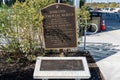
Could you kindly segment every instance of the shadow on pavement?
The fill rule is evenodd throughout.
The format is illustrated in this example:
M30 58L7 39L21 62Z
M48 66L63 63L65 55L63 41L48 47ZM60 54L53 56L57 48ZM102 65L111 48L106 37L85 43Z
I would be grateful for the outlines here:
M118 52L119 50L120 52L120 49L115 48L120 46L120 45L114 45L111 43L100 43L88 42L86 46L86 48L89 52L90 50L90 53L96 61L98 61L110 56Z

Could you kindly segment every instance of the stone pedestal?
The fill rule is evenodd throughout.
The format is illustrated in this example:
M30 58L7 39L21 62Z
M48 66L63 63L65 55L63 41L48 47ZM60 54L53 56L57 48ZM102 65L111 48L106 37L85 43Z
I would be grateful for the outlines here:
M85 57L38 57L36 63L33 77L35 78L33 79L78 79L76 80L81 79L89 79L90 77L91 76L89 71L87 62Z

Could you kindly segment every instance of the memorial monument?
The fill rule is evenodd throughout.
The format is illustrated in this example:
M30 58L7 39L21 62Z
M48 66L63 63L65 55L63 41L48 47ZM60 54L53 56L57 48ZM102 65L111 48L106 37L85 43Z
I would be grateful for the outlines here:
M77 41L76 26L75 12L75 8L68 5L59 4L56 4L49 6L41 10L43 17L44 15L43 26L44 36L45 48L57 48L61 49L66 48L77 47Z
M75 7L68 5L60 3L56 3L48 6L41 10L41 12L44 17L43 21L43 25L44 43L45 49L60 49L73 48L77 47L77 37L76 20L75 11ZM89 79L90 77L90 73L89 71L87 62L85 57L38 57L36 63L33 77L35 78L33 79Z

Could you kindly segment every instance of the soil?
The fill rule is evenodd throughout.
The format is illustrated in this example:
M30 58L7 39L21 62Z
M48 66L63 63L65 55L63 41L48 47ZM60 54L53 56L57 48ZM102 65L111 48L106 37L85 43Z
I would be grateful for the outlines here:
M36 61L29 61L24 57L19 60L19 62L18 62L14 60L9 62L8 60L8 62L5 60L9 59L7 58L11 56L11 53L9 53L5 54L4 52L0 52L0 80L34 80L33 77L33 75L35 64ZM88 63L91 75L91 78L87 80L104 80L104 78L101 73L98 67L95 62L95 61L92 57L88 51L79 51L77 52L66 52L64 56L67 57L78 57L83 56L87 58ZM44 56L50 57L61 56L61 54L57 53L46 53L46 55Z

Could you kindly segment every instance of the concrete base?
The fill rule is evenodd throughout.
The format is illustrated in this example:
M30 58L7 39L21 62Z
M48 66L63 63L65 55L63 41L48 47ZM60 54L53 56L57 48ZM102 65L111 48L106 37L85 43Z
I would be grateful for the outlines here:
M38 57L36 63L33 77L35 78L33 79L41 79L45 80L50 79L74 79L78 80L83 79L89 79L91 75L90 74L88 67L87 61L85 57ZM72 69L68 70L52 70L54 69L50 70L43 70L45 69L41 70L41 66L43 62L41 62L46 60L49 61L49 60L53 60L58 61L56 60L60 61L63 60L63 61L67 60L69 63L69 59L71 61L72 60L76 61L81 60L82 61L83 69L84 70L70 70ZM66 62L65 65L65 66L69 66ZM80 64L76 62L76 66L78 64ZM58 66L58 64L54 64L55 67L55 65ZM47 64L51 64L53 63L49 63ZM60 63L63 64L65 63ZM71 63L70 65L72 65Z
M47 79L41 79L44 80L49 80ZM81 80L79 79L74 79L77 80Z

